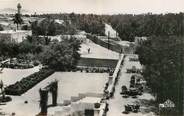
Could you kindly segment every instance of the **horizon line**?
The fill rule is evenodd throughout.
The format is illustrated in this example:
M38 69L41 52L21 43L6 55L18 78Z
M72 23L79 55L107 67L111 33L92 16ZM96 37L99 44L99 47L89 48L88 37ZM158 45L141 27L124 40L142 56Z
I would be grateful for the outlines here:
M159 15L163 14L161 15L170 14L177 14L184 13L184 11L170 12L166 11L168 12L150 12L134 13L129 12L131 13L126 12L128 13L122 12L123 13L118 12L120 13L112 13L114 12L110 13L111 12L107 13L101 13L85 12L76 12L74 11L68 12L52 11L33 11L25 9L21 9L24 10L22 14L24 15L28 14L29 15L35 15L36 12L36 15L51 14L72 14L70 13L79 14L84 14L89 15L87 14L102 15L137 15L152 14ZM1 14L6 14L10 15L15 13L1 13L2 12L4 12L1 10L8 9L12 9L17 10L13 8L2 8L4 9L0 9L0 13ZM27 12L29 13L26 13Z

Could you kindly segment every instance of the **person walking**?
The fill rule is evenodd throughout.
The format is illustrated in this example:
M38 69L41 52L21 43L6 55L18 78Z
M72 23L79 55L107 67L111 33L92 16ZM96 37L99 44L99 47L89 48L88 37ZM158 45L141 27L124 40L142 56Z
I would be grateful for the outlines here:
M90 52L90 48L88 48L88 55Z

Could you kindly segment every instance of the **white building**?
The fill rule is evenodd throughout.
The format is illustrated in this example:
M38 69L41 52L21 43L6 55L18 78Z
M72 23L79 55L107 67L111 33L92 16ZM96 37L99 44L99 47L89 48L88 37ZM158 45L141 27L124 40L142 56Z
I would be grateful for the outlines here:
M27 39L25 38L29 35L30 37L32 35L32 31L20 30L15 30L17 31L13 30L3 30L5 31L0 31L0 40L3 39L11 42L15 42L19 43L23 41L25 39Z
M60 42L61 41L65 38L66 39L70 39L72 37L77 39L81 41L81 42L85 42L86 40L86 35L77 34L73 35L62 35L48 36L41 36L41 35L38 37L43 38L47 37L51 39L51 41L56 40L58 40Z
M50 115L57 116L85 116L89 113L90 114L94 116L103 116L104 112L105 112L106 104L107 103L100 103L101 99L102 98L92 97L86 97L76 102L72 102L70 105L61 107L59 108L58 106L58 111L54 111L53 113L55 113ZM99 105L99 107L97 108L95 108L95 104L98 103ZM54 109L49 109L49 111L55 109L53 108Z
M141 43L147 40L147 37L135 37L135 45L137 46L141 44L143 44Z
M114 29L113 29L111 25L107 24L105 24L105 35L110 37L111 38L116 38L120 39L119 36L118 32Z

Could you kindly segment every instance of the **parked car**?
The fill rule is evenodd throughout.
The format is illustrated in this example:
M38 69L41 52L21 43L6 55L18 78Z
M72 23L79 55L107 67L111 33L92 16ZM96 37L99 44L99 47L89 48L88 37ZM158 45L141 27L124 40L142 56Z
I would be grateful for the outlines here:
M128 89L127 88L126 86L122 86L121 89L121 93L119 94L127 94Z

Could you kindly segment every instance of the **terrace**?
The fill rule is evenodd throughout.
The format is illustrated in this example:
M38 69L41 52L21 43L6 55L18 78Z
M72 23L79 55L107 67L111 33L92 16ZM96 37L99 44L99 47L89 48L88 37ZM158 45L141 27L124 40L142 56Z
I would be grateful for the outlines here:
M0 80L1 80L3 81L5 85L10 85L15 83L16 82L21 80L22 78L27 77L27 76L39 71L40 67L41 66L36 66L36 67L28 69L16 69L4 68L2 73L0 73Z
M103 90L106 82L107 82L108 73L90 73L72 72L56 72L44 80L39 83L31 89L21 96L12 96L12 102L7 103L7 104L2 106L2 110L8 114L10 114L13 112L14 112L19 116L25 116L25 112L26 114L26 116L32 116L38 113L39 113L39 102L40 98L39 93L39 89L44 87L50 82L57 80L59 81L58 86L58 104L61 105L63 104L65 100L71 100L71 97L76 97L80 95L78 94L92 94L96 95L99 94L103 94ZM24 103L26 101L29 103ZM24 109L23 111L19 109Z

